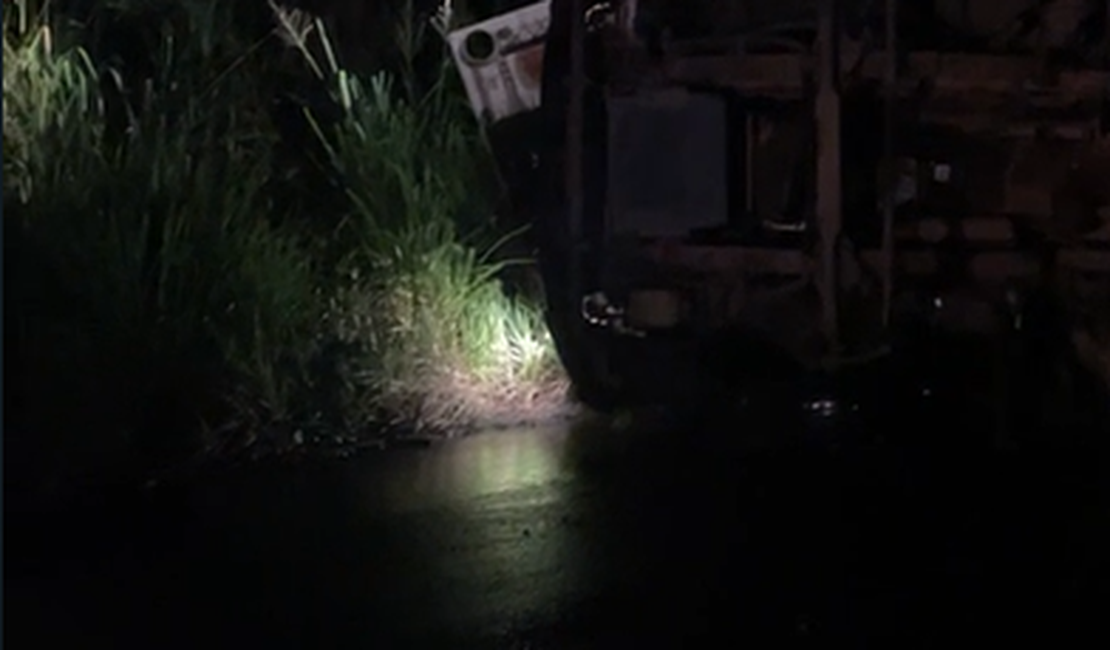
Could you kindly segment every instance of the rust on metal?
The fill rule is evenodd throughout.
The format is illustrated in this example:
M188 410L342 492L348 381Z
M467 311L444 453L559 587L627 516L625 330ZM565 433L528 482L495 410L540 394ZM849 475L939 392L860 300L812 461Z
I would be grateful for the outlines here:
M922 83L927 81L931 93L936 96L974 97L977 103L994 98L1001 100L1037 92L1032 104L1043 107L1059 106L1102 96L1110 73L1092 70L1061 72L1052 88L1033 87L1039 68L1037 58L979 54L961 54L920 51L909 53L897 87L900 97L920 93ZM673 82L685 84L715 84L751 94L802 98L808 76L820 61L807 54L780 54L754 54L739 58L723 55L692 56L679 58L665 63L664 72ZM888 57L884 52L867 56L857 70L852 59L841 60L837 67L842 74L852 70L858 78L880 81L885 77Z

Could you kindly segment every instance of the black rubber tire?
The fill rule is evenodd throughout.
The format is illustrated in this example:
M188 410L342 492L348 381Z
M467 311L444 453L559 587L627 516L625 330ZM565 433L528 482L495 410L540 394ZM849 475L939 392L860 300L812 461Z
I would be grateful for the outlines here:
M620 405L619 393L605 378L602 365L598 363L599 355L607 354L583 320L563 302L549 295L545 318L559 358L572 384L573 397L580 403L594 410L604 413L610 412ZM551 278L544 277L545 286L552 287Z

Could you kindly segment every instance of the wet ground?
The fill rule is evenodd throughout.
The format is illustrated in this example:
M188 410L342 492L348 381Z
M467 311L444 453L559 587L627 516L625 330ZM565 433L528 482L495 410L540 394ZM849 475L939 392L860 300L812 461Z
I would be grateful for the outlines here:
M1071 638L1095 642L1110 610L1110 500L1099 454L1062 450L1012 454L973 445L956 454L949 445L836 448L812 444L774 451L744 450L734 443L745 433L739 421L705 432L685 431L647 417L630 431L565 426L484 434L423 449L395 450L352 459L240 470L186 486L169 486L59 518L8 520L6 527L5 639L14 647L127 648L534 648L709 647L745 640L766 648L796 641L843 647L938 647L974 640L996 643L1045 633L1060 648Z

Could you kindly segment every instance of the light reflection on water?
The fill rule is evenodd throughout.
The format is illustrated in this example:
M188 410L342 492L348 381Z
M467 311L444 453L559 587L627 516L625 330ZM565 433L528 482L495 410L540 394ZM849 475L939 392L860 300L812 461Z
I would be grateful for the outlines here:
M566 428L553 428L524 431L510 430L484 433L436 445L430 449L399 450L352 464L347 471L374 510L384 508L393 512L452 506L510 492L517 492L568 481L565 450L568 437ZM559 491L543 490L545 499L558 498Z
M580 527L566 524L582 516L583 504L567 454L568 430L554 428L484 433L423 449L401 450L349 463L347 483L355 488L363 517L389 516L389 529L382 532L403 546L410 561L382 572L368 570L364 579L384 578L392 584L388 606L399 613L419 608L432 609L442 629L465 625L491 630L510 622L545 618L545 613L563 606L590 586L585 573L593 552Z

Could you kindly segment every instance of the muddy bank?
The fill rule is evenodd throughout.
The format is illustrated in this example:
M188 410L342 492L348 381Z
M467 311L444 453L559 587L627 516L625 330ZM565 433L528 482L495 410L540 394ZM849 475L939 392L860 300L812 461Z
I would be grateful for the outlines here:
M95 508L102 504L121 499L143 499L143 494L153 494L176 485L189 484L255 466L261 467L290 466L337 459L352 459L364 455L431 447L440 443L481 433L539 429L562 426L571 427L578 421L597 418L567 399L553 400L533 409L506 409L458 422L453 426L419 427L410 422L369 426L360 431L344 432L313 432L300 428L278 428L238 437L244 442L236 446L210 447L162 466L152 466L127 458L82 471L59 463L33 477L22 476L5 481L5 502L9 511L28 513L46 513ZM20 455L9 453L9 459Z

